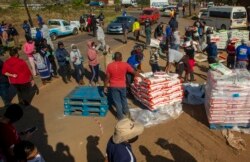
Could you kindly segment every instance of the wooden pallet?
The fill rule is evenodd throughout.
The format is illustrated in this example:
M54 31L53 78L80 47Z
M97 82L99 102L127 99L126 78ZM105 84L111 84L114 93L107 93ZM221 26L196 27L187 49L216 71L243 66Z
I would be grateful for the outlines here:
M102 116L102 117L106 115L108 110L108 101L103 91L103 87L102 87L101 87L79 86L81 87L77 87L67 95L64 99L64 114L67 115L72 115L91 116Z
M91 102L95 103L106 104L108 103L107 98L104 93L103 91L103 87L98 87L84 86L80 86L78 87L77 87L67 95L64 99L64 103L66 104L70 104L79 103L79 104L84 103L91 103Z
M223 122L223 124L219 123L210 123L210 129L231 129L236 126L240 128L250 128L250 123L240 123L242 124L228 123L224 124Z
M85 116L98 116L102 117L106 116L106 115L108 111L108 105L65 105L64 114L67 115Z

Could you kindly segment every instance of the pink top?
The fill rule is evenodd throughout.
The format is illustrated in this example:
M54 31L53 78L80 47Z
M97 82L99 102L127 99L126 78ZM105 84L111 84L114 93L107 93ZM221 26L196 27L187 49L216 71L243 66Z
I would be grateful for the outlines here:
M30 43L26 42L24 45L23 49L25 54L29 57L33 57L33 53L35 50L35 43L34 42Z
M92 41L88 41L87 45L88 47L87 56L88 54L89 65L91 66L95 66L99 64L98 57L98 55L95 49L91 47Z

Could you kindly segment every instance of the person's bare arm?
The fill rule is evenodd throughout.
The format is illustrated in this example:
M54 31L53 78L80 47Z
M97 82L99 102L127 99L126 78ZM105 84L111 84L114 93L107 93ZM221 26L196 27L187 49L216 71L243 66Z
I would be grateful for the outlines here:
M108 91L108 89L107 88L109 83L110 77L109 73L107 73L106 76L104 83L104 92L107 93Z
M164 70L168 73L169 73L173 64L174 63L167 62L166 69Z
M16 78L17 76L17 74L12 74L8 72L7 71L4 75L8 76L6 77L11 77Z

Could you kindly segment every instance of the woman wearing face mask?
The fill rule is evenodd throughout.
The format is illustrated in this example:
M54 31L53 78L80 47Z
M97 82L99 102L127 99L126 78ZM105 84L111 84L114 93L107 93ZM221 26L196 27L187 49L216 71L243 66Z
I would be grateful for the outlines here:
M98 84L99 84L99 65L98 54L95 48L95 43L92 41L88 41L87 44L88 48L87 53L89 62L89 66L91 71L91 74L90 85L94 86L93 81Z
M79 50L75 44L72 44L71 47L72 51L70 53L70 59L73 64L75 72L76 78L77 83L80 85L84 85L83 77L84 75L84 70L82 62L83 64L83 57Z

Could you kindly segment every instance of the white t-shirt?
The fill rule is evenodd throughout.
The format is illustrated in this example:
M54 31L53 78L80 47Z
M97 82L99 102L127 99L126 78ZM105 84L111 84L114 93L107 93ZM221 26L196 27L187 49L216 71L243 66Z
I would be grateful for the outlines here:
M31 160L27 160L27 162L45 162L45 161L41 155L39 154L37 154L35 158Z
M43 35L44 38L46 39L50 39L49 29L47 25L44 24L42 27L41 31Z
M179 61L183 58L184 54L178 51L173 49L169 49L168 59L169 63L176 63L181 62Z
M80 52L78 48L76 51L73 51L73 49L70 53L70 59L72 63L73 61L73 64L78 65L80 65L83 61L83 57ZM76 57L76 62L75 60Z

